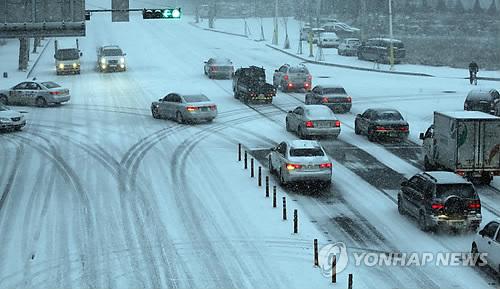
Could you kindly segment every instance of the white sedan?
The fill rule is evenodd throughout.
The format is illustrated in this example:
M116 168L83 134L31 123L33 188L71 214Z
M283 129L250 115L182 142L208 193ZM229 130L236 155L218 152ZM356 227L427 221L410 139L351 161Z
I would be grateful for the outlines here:
M26 121L23 115L20 113L16 111L10 109L6 106L0 104L0 130L20 130L26 125Z
M4 90L0 90L0 103L5 105L10 104L33 105L44 107L50 104L60 104L70 100L70 95L69 90L52 81L25 81L20 83L9 89Z
M497 219L486 224L483 229L476 234L473 242L471 251L473 255L480 258L480 262L485 262L499 274L500 274L500 219Z
M341 131L340 122L330 108L324 105L302 105L288 112L285 120L287 131L291 131L296 132L301 139L312 136L323 136L337 138Z
M271 173L276 173L279 179L280 184L285 185L291 182L301 182L311 181L320 182L329 187L331 183L332 171L332 165L331 161L318 141L302 140L295 140L293 141L286 141L273 148L268 156L269 164L269 169Z

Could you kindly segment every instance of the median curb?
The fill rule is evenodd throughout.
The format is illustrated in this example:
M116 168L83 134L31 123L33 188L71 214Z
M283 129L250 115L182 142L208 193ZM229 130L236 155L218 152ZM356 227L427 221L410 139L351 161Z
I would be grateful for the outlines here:
M430 74L420 73L407 72L393 71L388 71L366 68L347 65L338 64L327 62L312 60L306 58L287 51L276 47L267 43L266 46L273 49L288 55L304 61L305 62L320 65L336 67L356 70L385 73L392 74L397 74L404 75L415 76L436 77Z
M235 36L246 38L248 38L248 36L247 35L235 33L229 32L224 31L215 29L213 28L205 28L200 26L194 22L190 22L188 23L195 27L201 29L206 30L204 31L209 31L219 33Z

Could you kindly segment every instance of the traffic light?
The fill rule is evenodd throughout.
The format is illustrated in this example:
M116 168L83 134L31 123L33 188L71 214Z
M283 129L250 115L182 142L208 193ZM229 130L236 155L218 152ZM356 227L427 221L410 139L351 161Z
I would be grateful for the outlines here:
M143 9L142 14L143 12L143 19L180 19L181 17L181 8L168 8L164 9Z

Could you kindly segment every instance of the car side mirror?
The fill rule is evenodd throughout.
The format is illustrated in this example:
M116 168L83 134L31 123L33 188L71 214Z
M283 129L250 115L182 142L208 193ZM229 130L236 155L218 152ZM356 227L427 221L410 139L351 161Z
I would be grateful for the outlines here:
M424 140L425 136L424 138L424 133L420 133L419 135L419 139Z
M294 112L290 110L289 112L288 110L288 113L292 113Z
M408 185L408 181L406 180L401 182L401 186L407 186Z
M161 98L157 100L160 102L162 102L164 100Z
M278 72L278 70L273 71L276 72Z
M357 114L356 117L360 117L361 119L362 115L361 114Z
M204 61L205 64L207 64L207 61Z
M128 53L123 53L123 56L126 56L127 54Z
M81 58L83 55L83 53L81 52L79 54Z
M477 233L483 237L484 237L485 233L484 229L481 230Z

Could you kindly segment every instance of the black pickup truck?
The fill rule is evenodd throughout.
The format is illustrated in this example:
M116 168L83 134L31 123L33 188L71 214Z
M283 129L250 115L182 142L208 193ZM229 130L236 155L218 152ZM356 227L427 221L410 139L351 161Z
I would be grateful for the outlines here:
M272 99L276 94L276 89L272 84L266 83L265 71L264 68L253 66L245 68L240 68L235 71L233 79L233 87L234 97L241 100L245 103L272 103Z

